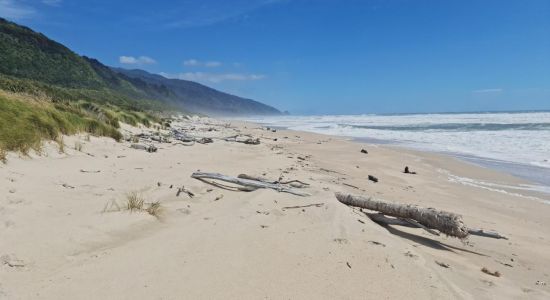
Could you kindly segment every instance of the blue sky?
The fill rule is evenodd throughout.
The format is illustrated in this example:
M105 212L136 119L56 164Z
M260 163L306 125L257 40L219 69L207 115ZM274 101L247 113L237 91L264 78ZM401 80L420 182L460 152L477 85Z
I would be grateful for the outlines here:
M194 80L224 91L258 100L297 114L328 114L550 109L550 0L513 1L499 0L362 0L207 0L199 1L33 0L0 0L0 15L41 32L66 45L80 54L96 58L108 65L141 69L171 77Z

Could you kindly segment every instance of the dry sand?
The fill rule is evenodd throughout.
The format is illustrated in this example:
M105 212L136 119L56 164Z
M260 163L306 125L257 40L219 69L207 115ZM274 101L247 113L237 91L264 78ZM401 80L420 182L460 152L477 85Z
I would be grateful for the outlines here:
M24 159L10 153L8 163L0 167L0 299L389 299L500 299L509 298L550 299L550 281L550 206L536 199L546 196L532 194L528 197L506 193L502 190L476 187L448 180L453 175L513 185L522 183L518 179L442 156L358 143L335 137L283 130L269 132L256 125L232 122L243 132L263 137L261 145L248 145L215 140L212 144L188 146L157 143L158 153L131 149L128 142L118 143L106 138L65 137L66 151L62 155L50 144L43 155ZM432 235L422 230L397 226L383 228L355 210L339 203L333 195L337 191L380 197L387 200L438 208L462 214L468 226L495 230L507 236L509 241L471 236L466 243L454 238ZM198 170L233 175L244 173L272 178L298 179L310 183L311 197L301 197L269 190L246 192L228 191L191 178L191 173ZM127 192L139 192L149 202L161 201L162 213L158 219L144 212L130 212L124 209ZM193 132L206 136L229 136L235 129L207 124L197 125ZM323 202L321 207L284 210L286 206L306 205ZM192 199L183 193L177 197L176 190L182 185L197 195ZM496 277L480 272L483 267L502 274ZM71 149L77 141L83 145L82 153ZM402 174L406 164L418 175ZM367 181L368 174L379 177L379 183ZM367 149L369 154L360 153L361 148Z

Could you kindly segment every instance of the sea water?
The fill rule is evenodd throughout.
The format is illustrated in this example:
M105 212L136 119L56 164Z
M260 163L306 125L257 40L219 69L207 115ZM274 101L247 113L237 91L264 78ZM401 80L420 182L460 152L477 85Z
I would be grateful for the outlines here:
M419 150L447 153L476 164L506 172L529 180L537 184L533 189L550 192L550 112L508 112L506 113L450 113L428 114L362 115L285 116L248 118L247 120L265 125L338 136L350 137L374 143L387 143Z

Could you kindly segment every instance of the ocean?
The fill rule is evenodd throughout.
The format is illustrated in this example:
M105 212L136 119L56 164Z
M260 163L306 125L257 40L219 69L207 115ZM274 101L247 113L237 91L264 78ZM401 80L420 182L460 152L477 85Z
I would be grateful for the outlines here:
M550 112L513 112L499 113L439 113L435 114L349 115L297 116L256 117L245 120L268 126L278 127L353 138L371 143L388 144L419 150L450 154L461 159L486 167L496 169L530 181L536 184L532 189L550 193Z

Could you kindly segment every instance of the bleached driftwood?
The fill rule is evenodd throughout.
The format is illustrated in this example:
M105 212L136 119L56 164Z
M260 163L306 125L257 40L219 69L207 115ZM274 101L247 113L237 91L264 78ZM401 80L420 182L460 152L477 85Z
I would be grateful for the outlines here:
M262 188L267 188L275 190L280 192L284 192L300 196L310 196L310 194L294 190L281 184L277 184L260 181L229 176L217 173L212 173L196 172L191 175L192 178L203 180L206 179L211 179L218 180L231 183L242 186L248 189L254 190Z
M238 134L240 135L236 135L224 138L222 139L228 142L235 142L253 145L257 145L260 144L260 139L258 138L254 138L253 136L245 134Z
M153 145L136 144L132 144L131 147L132 148L142 150L144 150L150 153L156 152L157 150L157 148Z
M312 207L320 207L324 206L324 203L313 203L315 204L303 205L297 206L293 206L283 207L282 210L293 209L305 208Z
M304 188L309 186L310 184L297 180L282 181L278 180L270 180L266 178L259 176L254 176L246 174L240 174L236 177L243 179L246 179L259 181L274 184L283 184L288 185L295 188Z
M469 234L468 230L464 224L460 215L449 212L437 210L432 208L423 208L415 205L407 204L396 204L370 198L340 193L336 193L336 198L341 202L347 205L358 207L380 212L386 215L394 216L399 218L410 219L414 220L423 225L429 228L436 229L445 234L462 239L466 238Z

